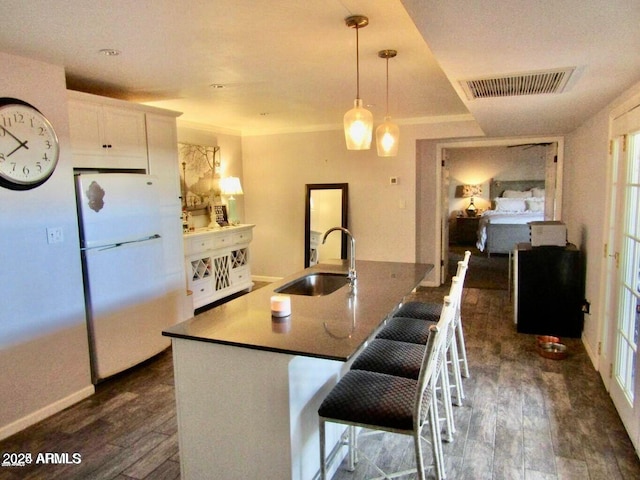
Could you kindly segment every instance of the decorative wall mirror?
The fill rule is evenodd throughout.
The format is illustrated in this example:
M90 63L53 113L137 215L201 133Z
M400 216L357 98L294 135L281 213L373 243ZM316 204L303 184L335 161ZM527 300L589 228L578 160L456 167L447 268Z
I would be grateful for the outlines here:
M344 234L339 235L333 234L328 237L325 245L321 250L318 248L321 243L324 232L333 227L340 226L348 229L348 183L337 183L333 184L307 184L305 202L305 268L314 265L324 259L335 258L347 259L347 240Z

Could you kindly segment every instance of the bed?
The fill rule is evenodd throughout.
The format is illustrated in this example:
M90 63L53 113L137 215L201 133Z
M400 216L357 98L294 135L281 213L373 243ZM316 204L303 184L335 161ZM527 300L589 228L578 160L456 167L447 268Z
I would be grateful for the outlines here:
M479 220L478 235L476 246L481 252L486 252L488 257L492 254L506 254L513 250L517 243L525 243L530 241L530 231L529 222L544 220L544 180L532 180L502 181L492 180L490 184L490 196L493 209L485 211Z

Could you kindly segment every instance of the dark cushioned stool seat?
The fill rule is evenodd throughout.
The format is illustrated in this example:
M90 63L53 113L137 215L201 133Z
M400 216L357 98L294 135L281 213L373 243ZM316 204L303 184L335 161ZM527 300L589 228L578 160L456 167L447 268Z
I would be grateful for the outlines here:
M408 430L413 429L413 414L417 384L416 380L390 375L359 370L350 370L342 378L325 399L319 408L318 414L322 417L350 422L366 424L395 429Z
M435 322L414 318L396 317L391 317L387 323L378 334L375 338L380 338L398 341L426 345L429 334L429 327L437 323Z
M438 322L443 307L442 303L436 303L412 301L403 304L393 315L395 317L416 318Z
M356 358L351 367L352 370L364 370L409 378L417 380L418 378L426 346L418 344L375 338Z

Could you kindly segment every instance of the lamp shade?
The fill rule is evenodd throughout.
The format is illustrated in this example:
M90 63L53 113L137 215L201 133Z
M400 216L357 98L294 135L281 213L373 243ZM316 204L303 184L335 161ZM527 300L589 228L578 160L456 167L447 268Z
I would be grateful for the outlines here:
M481 185L463 185L462 188L462 196L463 198L467 198L477 196L481 194L482 193L482 189Z
M390 117L386 116L383 124L379 125L376 130L376 138L377 152L378 156L387 157L396 156L398 152L399 140L399 129L397 125L391 122Z
M373 122L373 116L370 111L363 107L362 99L356 98L354 102L354 108L346 112L344 116L344 128L346 144L348 150L365 150L370 148L372 138Z
M220 180L221 194L230 196L237 195L242 195L243 191L241 185L239 177L227 177Z

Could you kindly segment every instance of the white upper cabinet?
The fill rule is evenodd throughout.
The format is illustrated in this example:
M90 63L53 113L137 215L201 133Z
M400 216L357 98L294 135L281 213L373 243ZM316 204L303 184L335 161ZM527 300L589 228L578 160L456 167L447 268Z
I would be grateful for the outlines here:
M110 105L98 101L75 98L76 94L70 95L69 104L69 117L71 141L74 159L74 168L114 168L147 169L147 148L144 111L129 108Z

